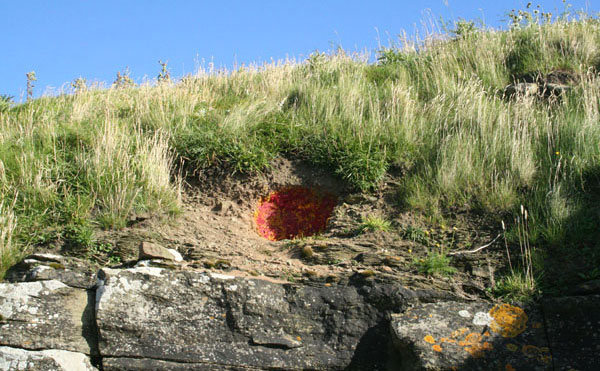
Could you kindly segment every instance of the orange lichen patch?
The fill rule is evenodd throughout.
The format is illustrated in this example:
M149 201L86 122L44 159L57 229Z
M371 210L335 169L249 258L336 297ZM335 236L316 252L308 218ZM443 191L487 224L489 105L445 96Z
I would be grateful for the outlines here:
M485 331L483 335L486 337L490 337L492 335L488 332L490 331Z
M478 333L472 332L467 335L463 340L458 342L459 345L463 347L465 351L469 353L472 357L476 358L480 358L484 356L485 351L491 351L493 348L492 344L488 342L482 342L482 335Z
M481 342L482 338L481 334L472 332L474 333L469 333L465 339L465 340L471 343L476 343Z
M491 330L497 333L501 334L501 336L513 338L525 331L528 318L526 314L521 308L507 304L501 304L493 307L489 312L490 316L494 319L490 325Z
M473 358L481 358L484 356L484 352L482 348L478 346L474 346L470 347L465 347L464 350L468 352Z
M329 194L317 192L316 190L298 186L291 186L272 193L260 201L254 216L258 231L260 235L270 240L279 240L297 237L314 235L324 229L336 203L336 198Z
M456 340L452 339L448 339L448 338L443 337L440 339L440 343L456 343Z
M518 346L515 344L510 343L506 344L507 351L508 350L512 352L516 352L518 350Z
M432 349L437 352L441 352L442 350L441 346L436 344L432 346Z
M485 351L490 351L494 348L493 347L489 342L485 342L482 344L478 343L464 348L472 357L477 358L482 358L484 355Z
M510 364L506 364L505 366L505 370L508 371L516 371L514 367Z
M301 336L297 336L296 338L299 342L300 341L302 340Z
M466 328L461 328L451 333L451 337L453 338L457 338L461 336L469 330Z
M459 342L458 344L461 346L465 346L475 344L480 342L481 340L481 335L477 333L472 332L467 335L464 340Z
M435 343L435 339L430 335L428 335L424 337L424 341L428 343L433 344Z

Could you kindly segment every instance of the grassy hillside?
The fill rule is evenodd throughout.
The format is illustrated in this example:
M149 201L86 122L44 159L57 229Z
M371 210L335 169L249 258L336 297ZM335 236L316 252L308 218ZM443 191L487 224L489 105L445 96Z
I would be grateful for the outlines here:
M60 238L81 251L103 248L94 238L94 228L122 228L130 214L141 211L176 216L180 207L182 173L217 167L232 172L259 172L278 156L301 158L317 166L329 168L355 188L367 192L376 190L385 176L398 176L397 203L440 224L450 211L477 212L499 225L503 220L508 229L506 244L530 245L535 274L553 274L557 261L586 279L599 276L600 198L600 21L592 17L552 19L529 11L513 14L514 26L508 31L483 30L464 20L446 34L380 51L378 64L339 51L330 55L315 53L303 63L284 62L227 72L202 71L179 80L133 87L122 82L109 89L88 89L79 84L75 93L42 98L18 105L0 105L0 275L27 250ZM506 98L503 88L516 81L526 81L559 70L573 77L572 88L560 96L545 98L521 95Z

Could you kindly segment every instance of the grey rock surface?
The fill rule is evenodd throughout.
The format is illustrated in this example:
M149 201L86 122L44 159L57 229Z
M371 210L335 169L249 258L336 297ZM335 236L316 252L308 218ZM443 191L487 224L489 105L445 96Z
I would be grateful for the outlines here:
M29 349L61 349L93 355L95 347L95 332L93 318L93 297L88 296L88 291L69 287L57 280L19 283L0 283L0 345L4 345Z
M519 83L511 84L505 87L504 92L505 95L510 97L515 95L524 96L532 96L537 94L539 90L538 84L534 83L521 82Z
M120 358L105 358L103 364L103 371L120 371L124 370L131 371L145 371L150 370L173 371L243 371L264 370L267 368L262 368L239 366L235 366L220 364L196 363L187 363L175 362L152 359Z
M69 286L79 288L86 289L92 286L95 282L95 271L81 268L88 265L77 258L69 258L57 255L49 254L32 254L19 263L8 270L5 279L9 282L28 282L50 280L57 280Z
M571 89L571 87L567 85L555 83L546 83L543 87L542 93L543 91L544 96L559 96L566 93L567 92Z
M97 273L97 283L88 290L70 287L57 280L0 283L0 369L62 370L93 370L92 364L106 370L342 370L494 370L596 370L597 355L600 350L600 295L552 298L527 306L488 303L484 301L460 302L446 292L431 290L409 290L394 281L357 275L331 283L292 284L212 273L140 265L130 269L103 269ZM37 268L52 263L64 264L57 257L29 257ZM376 259L369 255L359 255L356 260Z
M590 295L545 299L542 304L547 324L547 332L554 359L555 370L599 370L600 350L600 295Z
M3 346L0 346L0 370L8 371L19 370L54 371L93 371L97 370L91 363L89 358L85 354L61 350L51 350L33 351Z
M522 308L505 304L495 305L485 302L462 303L456 302L441 302L414 306L401 314L393 314L391 324L394 347L402 370L448 370L452 369L469 370L552 370L552 359L543 328L543 318L538 308Z
M167 361L238 367L297 369L343 369L349 366L357 368L384 369L389 337L385 317L387 311L401 312L409 300L417 298L414 293L397 285L376 285L332 287L313 287L274 283L262 280L220 275L189 272L177 272L150 267L125 270L102 270L99 276L105 283L97 289L97 320L100 337L100 353L107 358L120 357L115 362L125 362L122 358L143 358Z

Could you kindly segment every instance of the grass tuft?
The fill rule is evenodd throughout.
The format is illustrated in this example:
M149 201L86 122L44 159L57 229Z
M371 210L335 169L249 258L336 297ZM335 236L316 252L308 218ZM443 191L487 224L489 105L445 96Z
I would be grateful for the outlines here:
M14 244L13 237L17 224L17 220L14 211L14 206L0 202L0 280L3 278L5 273L8 268L18 261L23 254Z
M418 271L424 274L432 276L448 276L454 274L457 270L451 264L451 259L442 251L437 252L435 251L430 251L424 259L415 259L414 262L418 269Z
M362 233L379 231L384 232L389 232L391 229L391 223L387 220L382 217L375 215L367 215L369 216L363 217L361 223L358 230Z

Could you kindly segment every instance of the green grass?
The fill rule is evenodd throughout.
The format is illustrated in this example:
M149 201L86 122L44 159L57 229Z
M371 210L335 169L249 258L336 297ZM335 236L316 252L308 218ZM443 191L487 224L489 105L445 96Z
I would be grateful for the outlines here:
M362 218L361 222L358 228L361 233L370 232L380 231L385 232L389 232L391 229L391 222L387 220L380 216L372 214Z
M494 295L501 297L508 301L514 301L527 302L534 298L539 292L539 291L534 282L527 278L526 274L521 271L513 271L513 272L503 277L495 286L492 291Z
M13 236L17 221L14 212L12 205L7 205L3 203L0 203L0 274L4 272L16 261L23 255L23 251L14 247L18 245L13 243Z
M600 198L600 76L600 23L596 17L582 16L575 21L566 17L552 22L521 21L507 32L474 27L468 21L444 34L379 51L379 63L367 64L365 55L349 55L341 50L332 54L314 53L306 62L279 62L222 73L202 70L181 80L135 86L129 83L105 89L77 85L76 93L37 99L18 105L3 97L0 112L0 200L5 212L1 224L2 273L26 250L65 236L65 228L123 228L129 215L137 212L176 215L180 208L181 172L193 173L214 166L233 172L263 171L278 155L297 158L330 170L356 189L367 192L378 189L387 174L401 170L404 175L398 188L398 202L408 210L434 218L456 208L479 212L492 220L512 220L523 204L530 213L529 237L531 244L546 251L548 270L561 259L584 262L572 269L588 269L600 263L597 202ZM544 74L556 69L570 69L581 81L563 98L550 102L532 97L502 98L503 88L522 75ZM567 284L576 274L563 278Z
M430 251L425 258L421 259L415 259L414 263L419 271L424 274L432 276L449 276L453 274L457 271L451 264L451 259L444 252L440 250L439 252L434 251Z
M428 232L424 229L417 227L409 226L402 230L402 234L404 238L421 244L425 245L429 244L430 240L428 236Z

